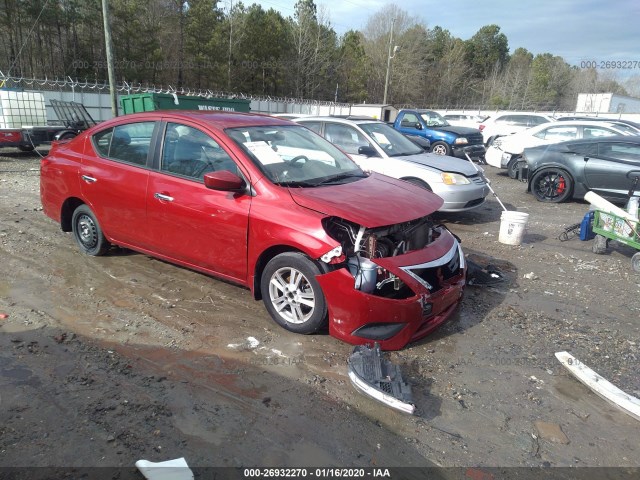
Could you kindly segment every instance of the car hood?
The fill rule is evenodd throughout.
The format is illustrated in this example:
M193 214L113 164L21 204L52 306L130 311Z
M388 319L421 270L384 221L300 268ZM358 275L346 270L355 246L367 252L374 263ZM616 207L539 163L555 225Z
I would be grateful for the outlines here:
M426 166L439 171L457 173L458 173L468 176L476 175L477 171L467 160L463 160L455 157L439 155L428 153L423 153L407 156L389 157L394 159L401 160Z
M412 184L373 172L370 176L357 181L340 185L334 185L311 188L290 188L289 191L294 202L303 207L311 209L330 216L336 216L369 228L391 225L405 222L429 215L440 209L444 202L440 197Z
M450 126L430 127L426 127L428 128L444 132L450 132L462 136L470 135L479 133L479 129L475 128L466 127L449 125Z

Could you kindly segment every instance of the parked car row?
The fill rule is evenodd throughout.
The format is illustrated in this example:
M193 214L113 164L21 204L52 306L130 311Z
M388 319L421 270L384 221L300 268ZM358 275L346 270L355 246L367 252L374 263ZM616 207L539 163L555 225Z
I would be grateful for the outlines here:
M488 150L486 156L487 163L494 167L506 169L511 178L519 178L527 183L527 189L540 201L554 203L583 198L588 191L593 191L615 203L625 203L634 180L634 173L640 173L640 128L632 122L589 118L567 119L545 123L495 140Z
M485 157L487 164L499 168L507 169L510 178L516 178L518 163L523 153L525 148L577 139L583 139L626 134L624 130L616 128L614 124L606 122L578 121L548 122L526 130L496 139L489 148Z

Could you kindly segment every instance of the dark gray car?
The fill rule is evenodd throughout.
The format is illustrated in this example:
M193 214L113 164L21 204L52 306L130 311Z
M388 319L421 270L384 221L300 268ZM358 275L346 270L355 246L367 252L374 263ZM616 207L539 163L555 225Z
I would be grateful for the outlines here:
M558 203L574 198L583 198L586 193L591 190L613 202L622 203L626 202L628 193L633 181L629 174L631 172L640 172L640 136L611 136L589 139L583 139L524 149L524 158L527 163L528 188L539 201Z

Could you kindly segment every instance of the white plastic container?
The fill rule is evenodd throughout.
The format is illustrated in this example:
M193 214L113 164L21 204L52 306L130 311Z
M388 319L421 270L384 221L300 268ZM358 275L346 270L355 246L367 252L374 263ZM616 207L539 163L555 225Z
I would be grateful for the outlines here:
M638 211L640 208L640 197L635 195L630 197L628 202L627 205L627 211L629 214L637 217L638 215Z
M521 245L525 233L529 215L528 213L513 211L503 211L501 217L501 221L498 241L501 243L511 245Z
M36 92L21 92L0 90L0 128L21 128L29 126L45 126L47 123L46 108L43 94Z

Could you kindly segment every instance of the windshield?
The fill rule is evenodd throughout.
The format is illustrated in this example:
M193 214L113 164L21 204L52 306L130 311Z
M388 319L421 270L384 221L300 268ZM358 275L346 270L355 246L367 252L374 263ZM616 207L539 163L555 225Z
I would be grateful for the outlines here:
M389 157L413 155L424 153L424 150L408 139L401 133L386 124L378 122L373 123L362 123L358 126L369 135L385 152Z
M227 129L226 133L239 145L273 183L283 186L313 187L325 184L346 183L365 176L362 170L338 148L307 128L299 125L279 125L277 126L258 126Z
M446 119L436 112L432 111L427 111L420 114L421 117L429 127L451 126Z

